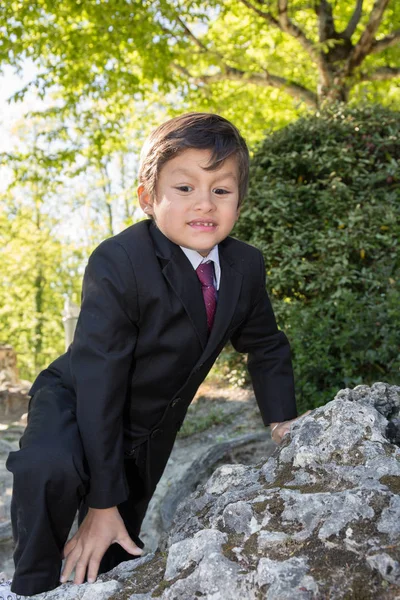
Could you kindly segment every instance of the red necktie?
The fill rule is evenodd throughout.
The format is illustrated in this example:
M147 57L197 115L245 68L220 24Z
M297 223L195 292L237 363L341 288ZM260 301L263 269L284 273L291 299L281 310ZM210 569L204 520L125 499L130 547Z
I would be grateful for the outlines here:
M213 261L208 261L210 262L200 264L196 270L197 275L201 283L207 318L208 331L210 331L212 327L215 315L217 299L216 296L216 289L214 285L214 270Z

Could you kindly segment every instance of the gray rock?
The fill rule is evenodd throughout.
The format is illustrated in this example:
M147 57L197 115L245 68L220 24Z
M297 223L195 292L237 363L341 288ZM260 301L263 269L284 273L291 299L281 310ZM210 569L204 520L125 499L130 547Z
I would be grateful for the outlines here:
M199 488L179 506L164 550L121 565L101 578L96 584L79 586L67 585L37 598L50 599L149 600L153 598L164 600L261 600L320 600L331 599L393 600L400 598L400 448L387 437L388 424L400 414L400 387L379 383L339 392L333 401L294 422L290 433L270 458L255 466L225 465L217 469L207 483Z
M255 584L261 589L266 585L268 589L265 599L270 600L275 600L279 598L280 600L305 599L316 598L318 591L318 586L312 576L308 575L309 567L305 558L292 558L285 561L276 561L266 558L261 558L258 564L256 574L254 580Z
M367 561L371 568L378 570L384 579L392 583L399 584L400 586L400 563L392 559L389 555L385 553L380 553L382 554L371 555L367 557Z
M166 589L154 588L161 598L200 598L236 600L240 598L301 599L347 598L388 599L400 598L399 566L400 562L400 449L386 438L388 417L396 417L400 408L400 387L378 383L371 387L363 386L340 392L333 401L293 423L291 433L264 464L252 468L239 465L226 465L218 469L206 484L186 500L178 509L174 527L170 534L167 563L172 552L174 570L165 574ZM209 552L203 554L198 543L206 536Z
M122 563L111 571L98 577L97 581L93 584L86 583L81 585L77 585L68 582L51 591L31 596L36 600L106 600L117 597L117 593L122 590L127 591L131 585L136 583L135 578L135 574L136 570L144 567L154 559L154 554L149 554L138 559ZM136 597L143 598L147 596L142 594ZM143 577L140 582L143 586Z

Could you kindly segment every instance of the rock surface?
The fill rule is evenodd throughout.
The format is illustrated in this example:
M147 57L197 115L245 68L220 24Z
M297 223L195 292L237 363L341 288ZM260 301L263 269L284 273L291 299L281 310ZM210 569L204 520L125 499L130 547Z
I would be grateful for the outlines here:
M225 465L216 470L211 478L180 506L164 552L159 551L122 565L100 578L96 584L77 586L69 584L35 598L39 599L120 600L193 600L197 598L208 600L328 600L393 600L400 597L400 448L393 442L393 429L389 425L398 422L400 411L400 387L377 383L371 387L359 386L353 390L341 390L333 401L295 422L289 435L268 459L256 466Z

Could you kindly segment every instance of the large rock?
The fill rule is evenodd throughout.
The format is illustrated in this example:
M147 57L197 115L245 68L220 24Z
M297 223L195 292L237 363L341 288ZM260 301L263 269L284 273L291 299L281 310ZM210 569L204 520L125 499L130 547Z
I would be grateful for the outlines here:
M257 466L227 465L220 467L209 480L180 506L166 544L167 550L121 565L92 585L75 586L68 584L37 598L140 600L159 598L166 600L260 600L330 599L391 600L400 598L400 451L397 443L399 433L400 387L378 383L370 387L360 386L352 390L342 390L333 401L295 422L290 433L270 458Z

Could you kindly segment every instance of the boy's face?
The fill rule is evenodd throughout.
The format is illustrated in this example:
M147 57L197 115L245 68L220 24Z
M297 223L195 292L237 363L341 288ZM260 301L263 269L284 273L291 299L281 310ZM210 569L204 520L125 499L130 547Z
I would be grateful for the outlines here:
M158 227L165 236L178 245L195 250L204 256L217 244L229 235L239 215L238 202L239 198L237 157L229 157L218 170L209 171L203 170L209 163L211 154L209 150L188 149L169 161L161 168L156 188L156 199L151 198L143 186L139 186L138 193L141 206L147 215L152 215Z

